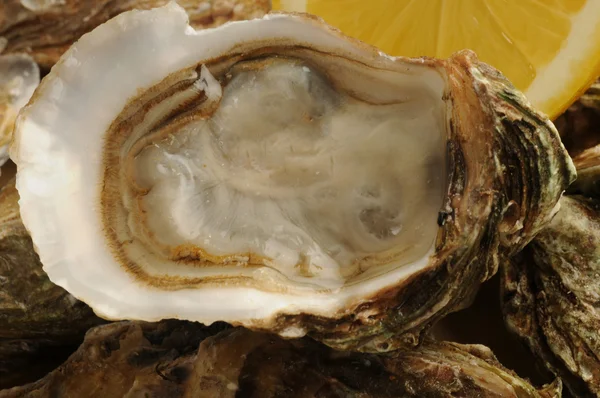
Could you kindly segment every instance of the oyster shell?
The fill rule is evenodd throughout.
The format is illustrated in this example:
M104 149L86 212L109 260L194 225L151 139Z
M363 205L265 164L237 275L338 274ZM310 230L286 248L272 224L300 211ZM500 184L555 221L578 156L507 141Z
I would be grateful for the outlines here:
M495 70L477 60L471 52L461 52L448 60L392 58L331 28L312 16L278 14L198 32L190 28L184 10L173 3L159 9L124 13L86 35L69 50L40 85L29 107L22 112L11 153L18 166L17 184L23 218L50 279L93 307L103 318L152 320L179 318L211 323L219 320L291 336L309 335L332 346L345 349L388 350L403 344L416 344L423 330L470 299L479 284L496 273L500 252L507 256L523 248L550 218L558 198L576 174L552 124L529 106L523 95Z
M0 166L8 160L8 148L12 135L15 120L19 111L28 101L39 83L39 69L33 60L28 56L24 54L17 54L13 55L0 55Z
M0 339L25 339L42 338L48 340L67 341L79 338L92 326L104 322L95 316L89 307L73 298L69 293L49 281L33 248L31 240L19 217L18 196L13 180L0 190L0 281L2 288L0 292Z
M600 144L600 78L567 110L555 122L556 126L560 134L566 148L572 156L576 156L587 149Z
M504 267L503 277L504 281L503 303L506 322L509 328L523 339L538 358L541 364L563 380L575 397L600 396L600 341L597 334L600 329L600 282L598 276L600 269L600 202L585 197L562 197L560 210L552 221L516 259Z
M578 176L576 181L569 189L570 193L583 194L597 198L600 198L600 143L599 145L586 149L573 158L574 163L577 169Z
M207 328L197 324L170 321L156 324L129 322L116 323L91 329L82 346L65 364L38 382L0 393L0 398L66 396L94 398L132 396L211 398L255 397L265 398L359 397L363 398L416 397L560 397L561 389L560 380L539 390L500 365L485 346L427 341L415 350L403 350L391 355L379 355L336 352L309 339L287 341L271 335L252 332L239 328L219 332L220 326Z
M83 34L122 12L134 9L149 9L167 4L170 0L3 0L0 4L0 41L4 41L5 53L29 53L43 69L47 70L56 63L64 51ZM179 4L185 8L189 15L192 26L199 28L216 26L226 22L260 17L270 10L270 0L178 0Z
M74 351L89 328L105 322L95 316L89 307L75 299L63 289L51 283L44 272L32 245L31 240L20 220L18 206L18 195L12 179L0 192L0 388L32 381L44 375L59 364L69 353Z
M572 157L576 167L578 176L574 184L570 187L569 192L575 194L583 194L600 198L600 78L582 95L580 99L563 114L556 122L563 141Z

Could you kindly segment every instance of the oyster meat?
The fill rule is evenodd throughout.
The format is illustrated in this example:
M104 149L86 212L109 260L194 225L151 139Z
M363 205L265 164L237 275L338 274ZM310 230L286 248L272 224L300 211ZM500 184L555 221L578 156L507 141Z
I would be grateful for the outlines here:
M561 195L576 173L552 123L535 111L504 77L466 51L447 60L392 58L325 25L320 19L305 15L277 14L202 31L191 29L184 9L172 3L159 9L123 13L80 39L62 58L39 87L31 104L20 115L11 154L18 166L17 187L21 196L21 213L49 277L106 318L152 320L179 318L208 323L223 321L293 337L306 334L337 348L383 351L418 342L423 331L442 316L469 301L480 283L496 273L500 254L508 256L524 247L549 220Z
M170 0L1 0L0 5L0 41L4 43L5 53L29 53L44 70L48 70L70 46L84 34L113 17L125 11L136 9L149 9L167 4ZM260 17L270 10L270 0L179 0L177 1L188 13L192 26L199 28L216 26L226 22Z
M272 398L285 396L291 398L337 397L385 398L390 397L498 397L557 398L561 396L561 385L559 380L539 390L500 365L486 347L426 340L418 349L401 350L390 355L336 352L309 339L285 340L273 335L252 332L241 328L222 330L224 326L216 325L209 328L193 323L168 321L159 323L121 322L98 327L89 331L81 347L64 365L37 382L0 393L0 398L69 396L74 397L162 397L227 398L241 397Z
M23 54L17 54L13 55L0 55L0 166L8 160L8 146L12 137L15 119L19 111L28 101L39 83L40 76L38 67L30 56Z
M517 258L506 265L503 274L503 295L505 319L509 328L523 339L545 367L561 378L575 397L600 396L600 340L598 334L600 327L600 281L598 277L600 270L600 202L590 198L565 196L560 200L561 209L552 221Z

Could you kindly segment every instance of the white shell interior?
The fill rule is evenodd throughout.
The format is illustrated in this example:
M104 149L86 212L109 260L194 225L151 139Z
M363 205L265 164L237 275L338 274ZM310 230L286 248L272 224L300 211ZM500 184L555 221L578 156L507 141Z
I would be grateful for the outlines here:
M329 317L427 267L437 231L436 221L445 188L445 72L414 62L401 62L353 42L304 17L271 15L259 20L231 23L219 28L197 32L188 26L185 11L173 3L155 10L126 12L86 35L71 48L40 86L36 100L21 113L11 154L18 165L17 187L21 197L21 213L49 277L105 317L153 320L174 317L210 323L219 320L253 325L280 313L310 313ZM308 48L370 64L390 79L380 96L404 99L385 106L371 106L348 95L335 96L319 72L301 64L277 63L261 72L240 73L223 89L204 66L202 80L207 96L223 100L218 111L209 120L190 124L171 139L157 142L142 151L135 161L135 182L152 189L141 201L149 212L148 222L160 243L190 242L216 254L251 251L271 259L270 265L250 270L251 279L278 286L272 290L226 282L179 289L163 289L143 283L122 267L107 244L98 202L103 178L104 134L132 97L162 81L167 75L216 58L238 46L240 40L273 45L302 44ZM375 270L363 270L362 277L352 280L354 259L400 249L408 255ZM185 277L200 277L208 271L199 267L162 264L146 272ZM297 118L318 107L318 127L309 128ZM369 81L356 81L356 91L368 91ZM146 254L138 251L135 260L144 262ZM299 273L300 257L308 267Z

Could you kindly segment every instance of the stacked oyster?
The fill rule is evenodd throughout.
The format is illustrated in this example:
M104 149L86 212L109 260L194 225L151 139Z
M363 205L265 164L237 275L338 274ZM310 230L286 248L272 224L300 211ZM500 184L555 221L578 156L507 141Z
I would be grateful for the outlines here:
M14 227L7 232L5 255L16 264L38 264L24 231L28 231L45 272L53 283L41 281L58 298L34 304L65 315L48 315L47 325L84 328L100 322L77 298L106 320L128 320L90 329L79 349L58 369L33 384L0 392L0 396L224 396L483 396L560 397L562 379L574 394L595 393L594 333L579 326L593 327L595 286L586 281L595 274L597 208L590 198L560 197L575 179L575 167L551 121L531 108L528 102L502 75L465 50L446 60L392 58L306 15L276 14L205 30L194 30L194 8L184 2L153 9L124 12L84 35L62 55L18 117L10 153L16 165L21 225L16 212L16 193L11 185L3 190ZM447 314L469 306L478 288L502 267L506 318L510 328L522 336L557 379L539 389L502 366L486 347L436 341L429 329ZM591 355L565 355L565 336L571 332L570 347L590 347ZM593 194L594 172L589 172L589 182L573 188ZM45 44L37 62L52 60ZM36 329L36 317L22 327L29 331Z

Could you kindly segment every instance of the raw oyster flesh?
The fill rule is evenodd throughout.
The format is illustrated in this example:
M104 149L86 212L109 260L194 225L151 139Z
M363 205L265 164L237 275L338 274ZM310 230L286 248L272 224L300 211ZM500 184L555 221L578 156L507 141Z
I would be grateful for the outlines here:
M52 69L19 119L11 154L18 166L17 187L21 197L21 215L50 278L106 318L150 320L177 318L208 323L223 321L293 337L306 334L337 348L383 351L418 342L422 332L443 315L469 302L480 283L496 273L500 254L507 256L523 248L550 219L561 194L576 175L553 124L534 110L503 76L466 50L447 60L392 58L325 25L312 16L277 14L200 31L190 28L185 10L172 3L160 9L125 12L81 38Z

